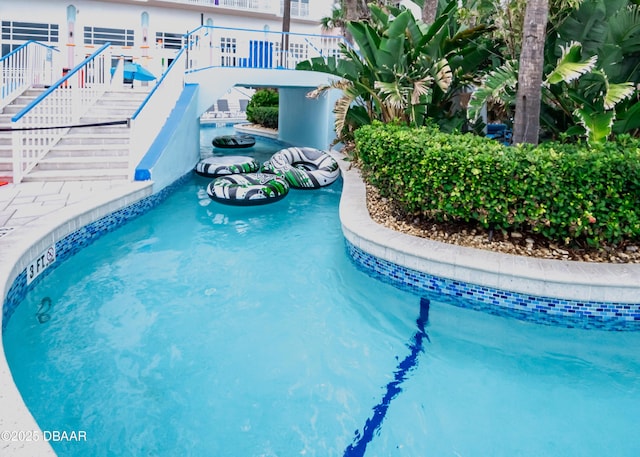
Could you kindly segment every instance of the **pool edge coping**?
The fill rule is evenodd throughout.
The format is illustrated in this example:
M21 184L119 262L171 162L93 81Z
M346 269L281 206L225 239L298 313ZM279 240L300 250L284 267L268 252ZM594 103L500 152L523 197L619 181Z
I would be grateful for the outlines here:
M406 268L448 279L517 293L564 300L637 304L640 293L640 264L612 264L544 259L507 254L444 243L397 232L373 221L366 206L366 189L359 170L346 160L342 152L330 151L341 167L344 183L339 213L344 236L348 242L368 254Z
M153 194L153 181L131 183L111 190L102 195L92 195L92 198L76 202L57 211L54 219L42 217L18 231L14 231L5 237L4 242L15 241L15 245L8 252L3 252L3 262L0 266L0 295L2 299L2 314L0 318L0 411L10 411L9 415L2 413L0 417L0 431L8 432L29 432L33 437L37 433L40 439L34 441L18 440L5 441L0 438L0 451L8 451L13 457L42 456L55 456L56 454L49 442L42 439L43 433L25 403L13 379L4 351L3 337L4 317L4 308L10 288L31 261L48 246L83 227L88 225L120 209L125 208Z

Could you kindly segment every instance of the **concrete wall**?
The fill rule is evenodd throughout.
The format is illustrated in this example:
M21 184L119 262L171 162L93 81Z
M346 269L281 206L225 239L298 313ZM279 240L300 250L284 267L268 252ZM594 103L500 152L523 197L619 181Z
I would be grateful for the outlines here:
M279 89L280 106L279 111L279 139L295 145L312 147L327 150L335 138L335 116L333 112L333 108L338 95L337 91L328 92L315 99L307 98L307 94L316 87L297 87L293 88L285 87Z
M192 170L200 158L199 132L200 126L199 120L198 105L199 85L190 84L185 86L181 95L159 134L136 168L135 175L135 181L153 180L153 193L157 193L180 177Z

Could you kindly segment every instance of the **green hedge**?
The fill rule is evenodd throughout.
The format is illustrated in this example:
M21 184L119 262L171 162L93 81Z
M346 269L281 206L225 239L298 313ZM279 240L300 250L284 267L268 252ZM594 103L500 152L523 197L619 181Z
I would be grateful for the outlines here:
M265 127L272 128L278 128L278 107L256 107L253 111L253 118L252 122L259 124Z
M357 152L365 179L378 188L383 196L393 198L407 214L424 216L435 221L459 221L477 223L484 227L537 233L551 240L568 244L573 241L586 242L593 247L604 243L617 244L624 240L640 241L640 142L627 136L595 148L582 144L546 143L537 147L527 146L509 147L492 140L471 134L445 134L434 128L415 129L397 125L376 123L358 129L355 135Z
M263 88L256 91L251 98L247 106L246 112L248 121L254 123L264 125L261 121L265 116L267 116L271 119L273 115L265 115L264 113L259 113L260 109L264 107L275 107L276 113L279 105L279 94L275 89ZM276 128L277 126L277 118L276 120Z

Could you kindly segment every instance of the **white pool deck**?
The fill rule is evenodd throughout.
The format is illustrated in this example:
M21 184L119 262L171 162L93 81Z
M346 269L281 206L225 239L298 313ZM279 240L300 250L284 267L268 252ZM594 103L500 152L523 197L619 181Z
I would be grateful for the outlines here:
M340 217L345 238L355 246L373 255L409 268L452 279L525 293L583 300L637 303L640 296L640 265L620 265L587 263L526 258L444 244L398 233L377 224L371 220L365 206L365 188L358 172L336 154L343 172L344 184L340 210ZM75 230L152 194L152 182L98 181L93 182L59 182L11 184L0 186L0 292L3 302L14 279L49 246ZM23 402L13 380L0 343L0 432L25 432L39 429ZM14 457L55 455L46 441L6 441L0 434L0 455L10 455Z

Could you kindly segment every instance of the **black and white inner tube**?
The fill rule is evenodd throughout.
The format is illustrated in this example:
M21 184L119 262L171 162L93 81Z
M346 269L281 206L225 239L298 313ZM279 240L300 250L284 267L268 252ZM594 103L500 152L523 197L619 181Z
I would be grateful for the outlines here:
M260 167L259 163L252 158L247 156L226 156L216 157L212 157L201 160L195 167L195 172L201 176L214 178L216 177L241 173L250 173L258 171Z
M325 152L314 148L306 147L290 147L279 151L272 156L268 161L263 164L263 171L283 176L291 187L302 189L315 189L332 184L341 175L337 161L332 156Z
M219 177L213 180L207 187L207 193L212 200L225 204L242 206L259 205L276 202L285 197L289 191L289 186L284 178L277 175L264 173L250 173L248 174L237 174Z

